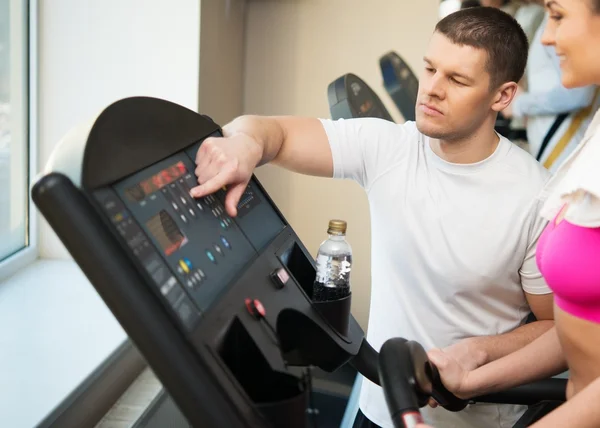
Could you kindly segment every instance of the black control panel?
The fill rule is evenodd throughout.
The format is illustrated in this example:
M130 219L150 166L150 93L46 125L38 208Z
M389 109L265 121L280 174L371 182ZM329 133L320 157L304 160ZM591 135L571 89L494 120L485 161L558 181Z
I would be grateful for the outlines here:
M195 426L250 427L274 426L305 427L308 387L301 367L315 366L327 371L336 370L358 353L364 334L350 314L350 296L335 302L312 302L312 288L316 273L314 259L256 178L251 179L238 204L238 215L232 219L224 208L227 187L203 198L192 198L189 190L197 185L195 156L206 138L220 136L220 128L208 118L164 100L140 97L124 99L108 107L97 119L87 139L83 161L81 187L77 187L61 173L48 174L32 190L34 201L149 364L187 419Z
M246 265L252 262L258 255L260 250L285 227L280 217L265 200L264 194L252 182L247 188L238 205L238 216L234 219L227 214L224 207L225 189L199 199L192 198L189 191L197 185L192 158L183 152L162 161L108 188L97 191L95 195L120 234L152 279L153 283L187 328L191 330L195 327L203 312L208 310L214 302Z

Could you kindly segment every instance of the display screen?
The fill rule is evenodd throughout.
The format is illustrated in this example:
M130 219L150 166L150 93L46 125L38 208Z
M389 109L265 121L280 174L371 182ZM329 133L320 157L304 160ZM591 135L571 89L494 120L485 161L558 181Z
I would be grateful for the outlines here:
M126 189L125 194L128 199L133 202L140 202L147 196L159 190L177 179L187 173L184 163L180 161L175 164L144 180L133 186Z
M187 243L188 241L173 219L165 210L161 210L158 214L148 220L146 224L150 232L158 242L163 252L168 256L172 254Z

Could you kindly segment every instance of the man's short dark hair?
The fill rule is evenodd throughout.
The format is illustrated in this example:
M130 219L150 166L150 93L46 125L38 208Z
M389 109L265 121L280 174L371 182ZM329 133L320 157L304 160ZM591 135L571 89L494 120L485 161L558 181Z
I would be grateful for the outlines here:
M452 43L469 46L485 50L488 56L486 68L490 75L490 86L493 90L505 82L519 82L524 73L527 62L529 45L527 37L522 28L516 20L508 14L498 9L489 7L476 7L460 10L445 17L437 23L435 30L449 39Z

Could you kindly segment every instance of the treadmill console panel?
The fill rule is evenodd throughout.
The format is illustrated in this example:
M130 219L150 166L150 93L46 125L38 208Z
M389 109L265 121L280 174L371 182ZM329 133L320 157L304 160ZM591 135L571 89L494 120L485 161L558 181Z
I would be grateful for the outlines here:
M192 424L223 419L224 409L230 426L265 426L258 422L268 420L275 426L303 427L306 413L306 390L303 378L290 367L314 365L330 372L343 365L358 352L364 334L349 313L350 298L320 306L311 300L315 269L314 260L255 177L251 179L238 204L238 215L232 219L225 210L226 187L203 198L192 198L189 190L197 185L195 156L204 139L220 134L211 120L176 105L157 99L131 98L111 105L97 120L88 137L80 190L63 176L43 178L33 191L35 202L156 373ZM345 314L348 328L339 328L340 314ZM121 153L141 154L127 163ZM207 397L219 406L206 404ZM302 415L290 420L290 414Z
M249 184L238 205L238 216L233 220L224 209L225 189L197 200L190 196L190 189L198 184L193 172L195 165L187 154L179 153L129 177L108 188L96 191L96 197L114 225L162 295L188 329L194 328L203 312L207 311L245 266L258 256L258 252L282 230L285 226L279 215L265 200L265 196L253 181Z

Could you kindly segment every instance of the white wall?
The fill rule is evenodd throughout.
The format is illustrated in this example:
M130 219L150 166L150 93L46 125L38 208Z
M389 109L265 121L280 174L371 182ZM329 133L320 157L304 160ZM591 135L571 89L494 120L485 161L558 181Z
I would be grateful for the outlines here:
M200 0L177 0L170 2L159 0L53 0L40 2L39 31L39 88L40 92L39 121L40 167L44 165L56 143L73 125L94 115L109 104L123 97L138 95L155 96L179 103L195 111L198 106ZM40 225L40 255L45 258L69 258L68 252L43 220Z
M353 72L367 81L378 93L396 120L401 117L383 90L378 65L378 58L389 50L395 50L403 56L417 73L421 67L421 60L438 16L439 0L296 0L292 1L254 2L248 3L244 112L255 114L290 114L329 117L326 89L329 83L344 73ZM353 296L353 313L363 327L367 326L370 292L370 234L368 205L364 192L352 182L336 182L294 175L266 165L257 174L309 249L315 255L321 241L325 238L328 219L340 217L348 221L348 238L354 250L354 269L352 274Z
M201 0L200 66L199 111L210 116L219 124L224 124L242 113L243 105L244 45L246 0Z

